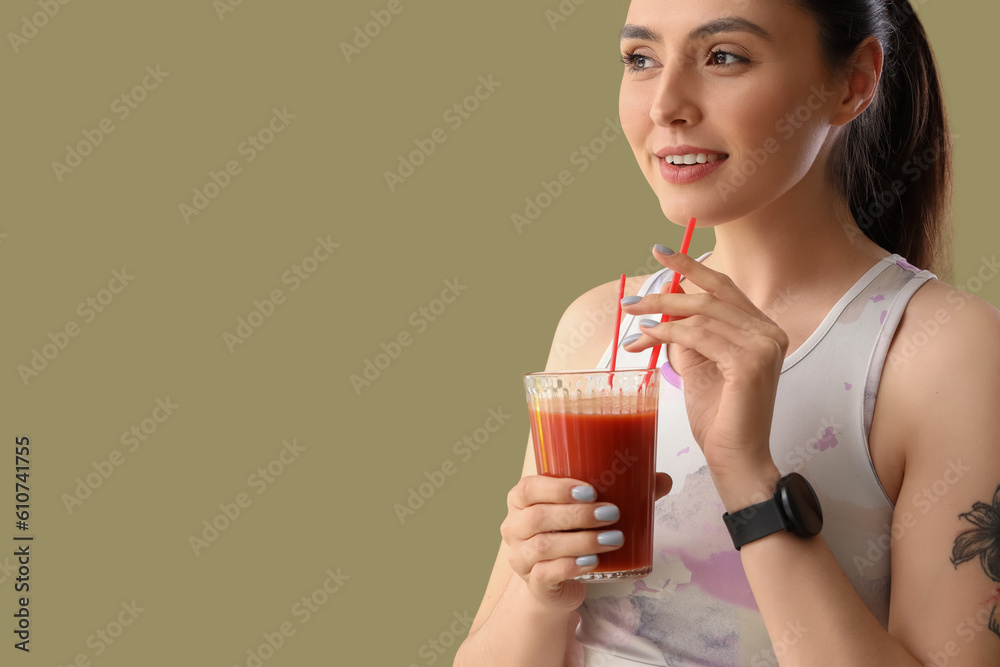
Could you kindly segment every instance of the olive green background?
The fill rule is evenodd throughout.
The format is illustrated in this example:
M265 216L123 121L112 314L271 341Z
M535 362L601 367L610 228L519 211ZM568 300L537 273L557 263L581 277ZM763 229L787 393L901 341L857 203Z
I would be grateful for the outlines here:
M649 273L652 243L678 244L681 229L664 219L622 138L581 173L571 156L616 116L620 69L616 42L626 3L585 2L553 30L546 15L558 1L507 3L401 1L402 11L349 63L340 47L389 3L245 0L221 15L210 0L149 3L111 0L67 3L15 53L7 38L0 50L3 103L0 271L4 320L0 390L4 448L0 494L0 555L14 550L14 438L31 437L31 653L13 649L14 556L0 556L1 664L68 665L81 653L95 665L240 665L286 621L296 630L263 665L448 665L466 627L455 619L475 614L495 555L507 491L518 477L527 430L520 375L543 367L558 317L575 296L622 273ZM941 64L956 140L956 284L963 285L1000 246L994 203L998 136L991 46L996 7L930 0L919 7ZM517 232L510 218L564 169L576 179L533 224ZM116 128L60 183L51 166L106 117ZM383 176L438 127L448 139L392 192ZM178 209L233 159L240 173L188 225ZM252 503L197 556L188 541L242 492ZM231 353L223 337L277 288L286 299ZM26 385L17 371L72 321L81 331ZM63 499L117 449L125 461L70 513ZM123 268L135 278L89 323L77 308ZM152 415L158 398L180 406L132 453L120 436ZM305 449L259 495L250 478L293 439ZM239 144L268 125L276 107L296 117L249 163ZM296 290L281 277L315 250L318 236L340 245ZM124 120L111 103L141 83L148 66L169 74ZM328 569L349 577L304 624L292 606L321 589ZM481 76L501 84L457 129L443 115L476 91ZM98 656L95 637L133 599L144 611ZM10 0L0 10L2 32L20 31L38 2ZM431 478L445 482L403 523L393 508ZM511 416L474 452L454 443L481 435L491 410ZM357 392L349 379L377 360L385 367ZM393 359L377 357L401 333L409 344ZM440 309L447 280L462 286L456 299ZM979 294L1000 304L1000 281L992 281ZM708 233L695 238L693 254L712 248Z

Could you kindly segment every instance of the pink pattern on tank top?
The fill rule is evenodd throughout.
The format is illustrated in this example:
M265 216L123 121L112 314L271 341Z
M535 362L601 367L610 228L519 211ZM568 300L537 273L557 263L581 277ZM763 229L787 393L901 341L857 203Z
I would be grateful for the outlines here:
M682 555L684 564L692 574L690 583L678 585L678 589L688 586L697 586L706 593L714 597L751 610L757 610L758 608L746 578L739 552L733 549L711 554L706 560L700 560L688 555Z
M682 379L671 366L667 360L660 368L661 373L665 380L674 387L678 389L682 389Z
M852 384L850 383L844 382L844 384L845 390L849 391L852 387Z
M877 303L883 301L885 298L884 294L877 294L872 297L871 296L871 301Z
M836 438L833 426L828 426L825 431L823 436L814 443L813 447L819 451L824 451L836 446L840 443Z
M657 593L661 591L658 589L652 589L647 586L642 579L639 579L634 582L633 596L637 591L651 592L649 593Z
M921 270L909 263L904 259L900 259L895 263L902 268L910 271L917 275Z

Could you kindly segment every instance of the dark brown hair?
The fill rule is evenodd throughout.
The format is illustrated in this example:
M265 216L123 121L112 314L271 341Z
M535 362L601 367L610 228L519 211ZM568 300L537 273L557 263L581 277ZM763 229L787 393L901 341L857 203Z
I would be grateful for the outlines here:
M925 31L908 0L791 0L812 14L818 26L820 44L828 66L834 73L843 69L860 44L869 36L875 36L884 48L883 76L871 105L845 128L833 153L829 174L846 197L857 224L867 237L890 252L898 253L915 266L932 271L943 279L951 277L951 249L953 232L950 214L952 187L952 146L945 105L934 56Z

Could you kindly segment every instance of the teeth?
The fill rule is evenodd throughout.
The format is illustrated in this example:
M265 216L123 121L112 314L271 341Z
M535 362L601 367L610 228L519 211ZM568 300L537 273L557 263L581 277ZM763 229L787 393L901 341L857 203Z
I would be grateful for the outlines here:
M669 155L664 158L666 162L677 165L689 165L710 163L717 161L723 157L719 154L700 154L676 155Z

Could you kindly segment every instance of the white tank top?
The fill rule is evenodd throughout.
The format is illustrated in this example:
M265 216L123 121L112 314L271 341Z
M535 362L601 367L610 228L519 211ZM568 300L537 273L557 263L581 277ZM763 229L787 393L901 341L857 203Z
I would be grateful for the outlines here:
M642 580L589 584L576 635L585 650L587 667L775 665L783 647L772 646L733 543L722 520L724 508L714 486L703 455L690 430L680 378L666 362L659 376L660 388L657 469L673 477L673 490L655 506L654 571ZM867 442L876 395L887 350L910 296L934 275L910 265L896 253L879 261L841 298L810 337L784 361L778 385L771 436L771 453L780 473L801 472L815 488L824 514L823 537L862 600L885 628L888 621L890 578L889 539L893 507L876 477ZM635 355L619 349L618 368L647 368L651 349ZM666 268L646 281L639 295L657 291L673 277ZM620 338L639 332L638 317L624 316ZM598 368L610 367L610 345Z

